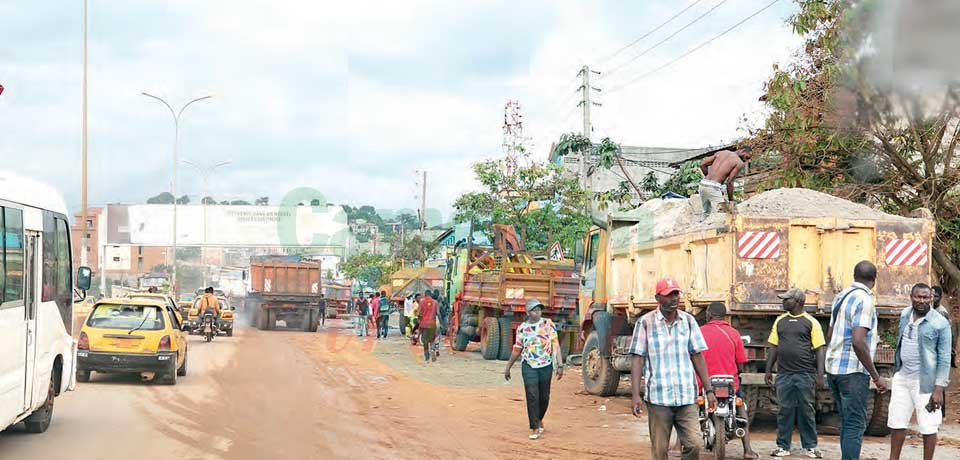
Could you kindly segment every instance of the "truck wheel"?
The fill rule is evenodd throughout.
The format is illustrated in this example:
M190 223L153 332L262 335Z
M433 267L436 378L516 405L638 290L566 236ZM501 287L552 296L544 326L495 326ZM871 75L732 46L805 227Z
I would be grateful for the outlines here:
M589 335L584 346L582 371L584 386L589 393L602 396L609 396L615 394L619 385L620 372L614 368L609 358L601 356L599 347L600 343L599 337L596 331L592 331Z
M304 313L301 322L302 330L305 332L312 332L313 317L314 319L314 313L312 310Z
M228 337L232 337L233 335L233 329L231 326L231 328L226 330L226 336Z
M889 427L887 426L890 395L889 391L879 394L874 390L868 400L867 411L867 421L866 434L872 436L887 436L890 432Z
M465 351L470 341L470 337L462 333L457 332L453 341L452 347L456 351Z
M262 312L265 317L265 325L264 330L274 330L276 325L276 317L272 313L272 309L267 309Z
M759 399L759 391L757 387L753 386L745 386L747 385L741 387L743 395L743 400L747 408L748 420L748 424L752 426L755 417L757 412Z
M55 372L50 381L46 400L42 406L31 414L25 421L25 427L27 432L34 433L44 433L49 427L52 421L55 395L55 386L54 379L57 377Z
M480 336L480 348L483 358L487 360L493 360L498 359L500 344L500 324L497 318L489 317L483 319L483 323L481 327Z
M498 318L500 333L500 345L498 358L502 361L508 361L513 351L513 343L514 339L512 331L512 317L507 317L506 316Z

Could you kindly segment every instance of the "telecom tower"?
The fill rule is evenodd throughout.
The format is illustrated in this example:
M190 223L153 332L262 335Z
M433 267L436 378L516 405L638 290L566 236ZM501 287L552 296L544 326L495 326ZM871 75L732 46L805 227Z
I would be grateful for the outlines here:
M507 175L512 175L517 171L521 157L526 159L529 155L525 145L528 140L523 133L523 117L521 111L521 107L518 101L508 100L505 104L504 109L503 136L502 147L505 155L506 171Z

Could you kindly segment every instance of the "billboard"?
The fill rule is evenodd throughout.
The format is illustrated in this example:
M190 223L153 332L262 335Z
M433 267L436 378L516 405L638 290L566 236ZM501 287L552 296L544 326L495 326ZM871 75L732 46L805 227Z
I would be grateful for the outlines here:
M346 216L340 206L271 206L181 205L177 207L177 245L182 246L258 246L281 247L345 246L350 234ZM173 244L173 205L109 205L108 210L108 244L126 244L146 246L169 246Z

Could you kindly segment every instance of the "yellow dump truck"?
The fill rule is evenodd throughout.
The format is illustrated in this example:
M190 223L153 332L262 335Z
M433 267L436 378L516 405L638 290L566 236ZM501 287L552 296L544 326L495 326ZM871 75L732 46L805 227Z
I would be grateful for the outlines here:
M583 345L583 378L586 391L607 396L616 392L622 374L630 371L628 348L634 324L639 316L656 307L653 288L661 277L671 276L682 286L681 306L702 321L705 307L716 300L727 305L731 325L741 332L749 360L741 377L746 401L751 414L776 407L774 388L764 384L767 339L776 316L783 313L778 295L795 286L807 292L807 311L820 320L825 333L834 296L852 282L853 265L862 260L872 261L879 267L875 290L881 341L875 359L880 374L892 376L893 348L899 312L909 304L909 292L914 283L931 281L930 245L935 223L929 218L906 218L882 213L865 206L806 189L780 189L762 193L732 208L729 213L701 218L697 199L652 200L634 211L610 215L605 223L598 220L584 241L579 304ZM872 398L868 405L868 433L884 434L889 392ZM829 391L818 392L818 414L828 417L834 408Z

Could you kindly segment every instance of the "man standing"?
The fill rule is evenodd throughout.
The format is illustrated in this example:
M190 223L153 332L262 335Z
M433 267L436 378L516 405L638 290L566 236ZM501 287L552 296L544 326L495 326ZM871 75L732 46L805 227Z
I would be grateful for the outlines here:
M424 363L431 360L430 346L436 337L437 329L436 321L437 309L437 303L429 294L423 296L419 303L419 317L420 339L423 347ZM432 357L432 361L436 361L437 357L434 353Z
M734 383L735 391L741 398L739 383L739 374L741 366L747 362L746 352L738 331L729 325L725 319L727 312L726 306L720 302L713 302L707 307L706 318L707 323L702 326L701 330L707 349L702 352L703 357L709 375L731 375L735 377ZM743 440L744 459L756 459L760 457L752 450L750 442L749 426ZM737 408L739 418L748 419L746 407L742 405Z
M361 296L357 304L357 332L358 336L367 336L367 330L369 310L370 303Z
M932 309L933 294L931 288L922 282L913 287L911 293L911 307L904 310L900 317L898 343L895 358L895 373L893 378L888 415L888 425L891 430L891 451L890 460L899 460L911 417L916 414L918 429L923 438L923 460L933 460L937 439L937 433L943 417L941 410L945 389L949 382L950 366L950 348L951 330L950 325L944 317Z
M378 310L378 337L387 338L389 330L389 317L391 313L392 307L390 300L385 291L381 292L380 302Z
M379 324L379 306L381 300L379 292L375 292L371 297L371 305L370 312L371 316L370 320L374 323L375 332L377 333L377 339L380 339L379 332L380 331Z
M704 176L699 186L699 192L702 203L704 217L714 212L719 212L719 205L725 201L723 191L725 184L728 201L734 201L734 181L742 168L752 155L752 148L745 146L734 150L724 150L717 152L701 161L700 169Z
M840 438L842 460L859 460L866 423L867 402L870 392L870 379L874 382L878 392L887 391L886 383L876 370L873 360L879 338L877 327L877 317L872 290L875 284L877 273L876 265L868 261L861 261L854 268L854 283L835 297L831 312L831 325L828 330L829 344L826 353L826 373L837 411L841 417Z
M319 309L320 321L321 327L325 327L326 309L327 304L325 299L324 294L320 294L319 305Z
M401 330L404 336L408 336L412 335L413 331L412 325L411 318L413 314L413 303L412 294L407 296L404 300L402 319Z
M768 385L773 383L772 368L777 364L776 395L779 407L777 417L777 449L771 454L775 457L785 457L790 455L791 440L795 425L799 428L803 456L811 458L823 458L818 446L818 435L816 429L816 391L823 386L825 359L825 340L820 322L804 311L805 293L801 289L793 288L778 296L783 302L783 307L786 312L775 320L768 341L770 345L767 358L765 380Z
M698 459L702 441L698 417L696 376L700 379L707 397L709 412L715 412L717 405L702 352L708 349L697 322L692 315L678 310L680 290L676 282L670 278L664 278L657 283L656 290L657 309L642 316L636 323L630 348L632 359L632 406L634 415L639 417L642 412L642 402L646 403L651 444L652 460L667 460L671 429L676 429L683 448L681 457L686 460ZM641 378L645 383L644 398L640 398L640 386Z

